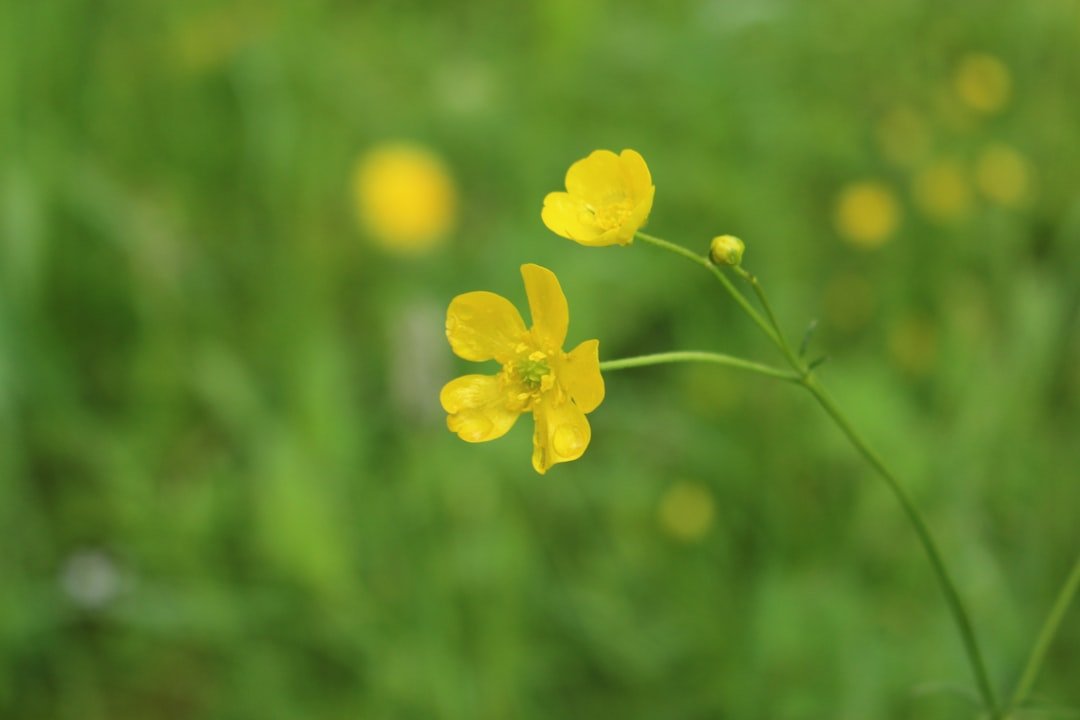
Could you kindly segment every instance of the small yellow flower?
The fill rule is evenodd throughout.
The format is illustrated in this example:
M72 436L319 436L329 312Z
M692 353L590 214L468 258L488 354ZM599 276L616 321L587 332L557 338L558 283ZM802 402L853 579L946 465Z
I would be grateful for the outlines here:
M938 351L938 337L937 328L929 318L913 314L902 318L889 329L888 338L888 347L894 361L899 368L911 375L923 377L928 375L933 371L937 361Z
M941 159L923 168L915 175L912 185L912 196L915 204L924 215L933 220L946 223L961 220L970 214L972 203L972 193L968 177L963 167L956 162L948 159Z
M457 205L457 194L452 178L440 158L426 148L404 143L379 145L358 160L353 179L353 188L359 220L376 242L391 251L406 254L414 254L430 250L443 241L455 222Z
M1031 197L1033 183L1032 178L1033 172L1027 159L1015 149L1005 144L995 143L985 148L978 157L976 167L976 182L980 191L991 200L1005 207L1020 207Z
M467 374L444 385L439 399L448 416L447 427L466 442L485 442L505 435L523 412L531 412L535 420L533 466L541 475L555 464L578 459L588 447L592 432L584 414L594 411L604 399L604 383L599 369L598 340L587 340L568 353L562 351L569 324L568 305L557 279L550 270L534 264L521 265L533 326L527 330L519 312L506 298L490 292L470 292L454 297L447 312L446 335L455 354L467 360L481 362L495 359L503 368L495 375Z
M701 540L708 532L712 526L715 514L714 502L711 493L706 486L692 482L677 482L666 490L660 501L657 513L661 527L674 538L686 542Z
M846 271L837 274L830 278L825 288L823 300L825 318L829 325L846 334L853 334L863 329L873 318L880 304L878 287L867 276L854 272Z
M995 56L982 53L974 53L966 56L959 63L954 78L954 88L960 99L971 109L987 114L996 113L1005 107L1010 98L1012 86L1011 74L1007 66Z
M903 168L910 168L918 165L929 154L932 143L932 133L924 118L911 108L900 106L891 110L878 121L875 131L878 145L883 156L893 164Z
M552 192L545 197L542 215L543 223L556 234L587 246L627 245L632 242L635 232L644 226L652 206L655 190L648 167L640 154L633 150L625 149L618 155L608 150L598 150L572 164L566 174L565 183L568 192Z
M852 184L844 188L838 197L835 213L835 221L837 229L851 244L865 248L875 248L885 243L897 228L900 218L900 208L895 196L889 187L879 182L865 181Z

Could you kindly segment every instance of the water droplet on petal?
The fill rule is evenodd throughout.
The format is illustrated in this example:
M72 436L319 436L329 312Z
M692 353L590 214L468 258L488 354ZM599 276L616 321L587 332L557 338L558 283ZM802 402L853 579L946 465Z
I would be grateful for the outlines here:
M450 416L448 424L451 430L456 433L464 440L470 442L482 442L490 435L494 427L493 421L481 414L475 413Z
M555 453L562 457L570 457L578 455L583 451L586 443L583 433L576 427L572 425L564 424L557 428L553 435L552 442Z

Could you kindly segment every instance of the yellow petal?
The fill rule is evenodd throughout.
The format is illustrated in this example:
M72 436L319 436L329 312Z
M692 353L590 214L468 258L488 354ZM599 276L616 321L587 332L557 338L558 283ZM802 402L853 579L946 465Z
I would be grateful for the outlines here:
M654 189L650 172L644 159L638 152L630 149L625 149L620 153L620 158L635 204L641 203L647 196L650 209L651 207Z
M630 195L631 190L628 178L619 156L608 150L596 150L587 157L572 164L566 175L566 188L570 195L578 197L590 204L599 206L621 201Z
M544 397L533 409L534 419L536 424L534 434L533 468L542 475L554 464L575 460L584 453L591 439L591 429L583 411L571 402L554 403L557 394L553 393Z
M614 241L622 245L627 245L631 243L636 232L645 225L653 203L655 188L649 188L646 194L634 208L630 215L619 228L614 231Z
M452 300L447 312L446 335L455 354L467 360L482 361L494 358L502 362L510 359L526 332L523 320L515 307L503 297L490 292L478 291L459 295Z
M485 442L502 436L513 426L519 414L507 408L507 393L498 377L474 374L456 378L445 385L440 394L440 401L444 410L448 413L447 426L463 440L470 442Z
M583 242L579 241L582 245L590 247L601 247L613 245L628 245L634 236L632 231L628 240L626 237L625 226L621 226L606 231L591 241L587 242Z
M532 332L541 347L550 350L560 350L566 337L569 320L568 305L557 278L550 270L536 264L523 264L521 268L533 324Z
M572 196L564 192L552 192L545 197L542 212L542 220L549 229L562 237L586 244L601 234L602 230L596 226L592 214L586 207L584 200Z
M599 368L598 347L599 341L594 339L583 342L568 354L564 356L556 370L558 381L569 394L575 403L583 412L588 413L596 409L604 399L605 391L604 381Z

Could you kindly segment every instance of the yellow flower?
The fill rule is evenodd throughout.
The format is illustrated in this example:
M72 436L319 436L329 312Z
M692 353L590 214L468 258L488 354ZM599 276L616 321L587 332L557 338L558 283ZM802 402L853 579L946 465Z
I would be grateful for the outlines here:
M954 78L954 87L957 94L967 106L981 113L990 114L1000 111L1008 102L1011 94L1012 84L1011 74L1007 66L995 56L982 53L973 53L964 57L958 65Z
M956 162L948 159L941 159L921 169L914 177L912 187L912 195L916 206L928 217L933 220L946 223L961 220L970 214L972 203L972 193L967 175L963 167Z
M467 360L481 362L495 359L503 368L495 375L467 374L444 385L439 399L448 416L447 427L466 442L485 442L505 435L522 413L531 412L535 420L533 466L541 475L555 464L578 459L589 445L591 430L585 414L593 411L604 399L604 382L599 370L598 340L587 340L567 354L562 349L569 323L568 306L556 276L549 270L534 264L521 265L533 326L527 330L519 312L506 298L490 292L470 292L454 297L447 312L446 335L455 354Z
M1022 206L1032 194L1032 171L1028 160L1015 149L1005 144L995 143L984 149L979 155L976 166L976 181L980 191L994 202L1006 207L1015 207Z
M843 189L838 198L834 218L837 229L851 244L865 248L875 248L887 241L897 228L900 218L900 209L895 196L889 187L881 183L870 181L865 181L849 185Z
M919 164L929 153L932 142L932 134L924 118L911 108L900 106L891 110L879 120L875 129L878 145L884 157L896 166L910 168Z
M915 376L928 376L934 369L938 354L938 337L937 328L929 318L912 314L903 318L891 327L888 334L888 346L894 361L903 371Z
M619 155L607 150L598 150L572 164L567 172L565 180L567 192L552 192L545 197L542 215L543 223L556 234L587 246L627 245L631 243L635 232L644 226L652 206L655 190L648 167L640 154L633 150L626 149Z
M658 509L658 517L661 527L674 538L686 542L690 542L702 539L708 532L712 526L715 514L713 498L707 487L698 483L688 482L678 482L667 489L661 499Z
M359 159L353 178L353 188L359 219L375 241L390 251L413 254L432 249L442 241L453 226L456 214L457 198L454 184L442 161L430 151L422 147L401 143L380 145Z

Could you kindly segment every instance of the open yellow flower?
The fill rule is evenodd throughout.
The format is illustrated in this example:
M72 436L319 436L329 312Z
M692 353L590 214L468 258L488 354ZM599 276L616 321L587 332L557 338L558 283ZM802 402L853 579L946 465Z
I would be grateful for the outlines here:
M593 411L604 399L604 383L599 369L598 340L587 340L568 353L562 351L569 324L568 305L557 279L550 270L534 264L521 265L533 325L528 330L514 305L500 295L481 291L462 294L453 299L447 311L446 334L454 354L467 360L481 362L495 359L503 368L495 375L470 374L455 379L446 384L439 395L449 429L467 442L485 442L505 435L523 412L532 412L535 422L532 465L541 475L555 464L578 459L589 445L591 430L585 414Z
M361 156L354 170L353 189L358 217L373 241L389 251L405 255L418 255L433 249L444 241L456 222L458 199L454 181L444 162L430 149L409 143L393 142L377 146Z
M545 198L541 218L549 229L561 236L587 246L627 245L632 242L635 232L644 226L652 206L655 190L648 167L640 154L633 150L625 149L618 155L608 150L598 150L572 164L567 172L565 180L567 192L551 192Z

